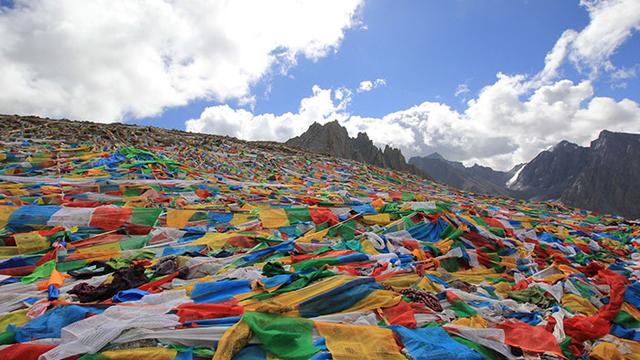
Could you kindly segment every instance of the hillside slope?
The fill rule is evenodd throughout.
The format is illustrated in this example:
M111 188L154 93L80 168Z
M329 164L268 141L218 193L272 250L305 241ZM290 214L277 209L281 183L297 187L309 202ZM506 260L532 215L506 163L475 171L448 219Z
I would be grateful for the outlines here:
M518 358L588 358L595 345L630 354L639 344L621 341L637 334L639 248L640 223L568 207L556 202L531 202L460 191L425 178L348 159L294 149L281 144L241 141L231 138L117 124L106 125L41 119L6 117L0 120L0 316L6 324L0 359L17 359L25 353L46 359L83 358L118 359L231 358L349 358L366 354L370 359L441 358ZM539 323L557 321L563 332ZM325 339L314 341L315 331Z

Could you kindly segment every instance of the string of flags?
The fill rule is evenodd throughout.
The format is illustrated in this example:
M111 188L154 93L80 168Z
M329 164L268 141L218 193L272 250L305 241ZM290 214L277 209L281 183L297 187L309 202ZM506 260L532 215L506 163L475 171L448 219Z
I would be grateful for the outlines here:
M640 359L640 222L568 207L556 202L529 202L457 191L427 179L321 155L283 151L231 140L203 144L199 148L183 145L144 148L25 139L0 143L0 359L19 359L365 359Z

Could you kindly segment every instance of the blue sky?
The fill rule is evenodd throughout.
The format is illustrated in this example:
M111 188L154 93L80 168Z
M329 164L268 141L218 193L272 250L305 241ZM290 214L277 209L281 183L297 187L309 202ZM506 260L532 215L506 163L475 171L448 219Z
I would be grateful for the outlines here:
M494 82L498 72L536 74L544 64L544 57L565 29L583 29L589 22L588 12L575 1L540 0L534 1L500 0L472 1L405 1L380 0L367 2L361 14L361 20L367 28L348 30L343 41L335 53L315 61L300 57L296 66L290 69L286 75L267 76L252 88L256 98L254 113L279 113L297 110L301 98L311 95L311 87L316 84L323 88L357 87L361 80L380 78L386 79L387 86L355 96L350 106L350 113L366 116L379 117L391 112L407 108L427 100L443 102L458 110L464 110L465 102L454 95L458 84L467 84L470 90L469 97L477 93L481 88ZM188 106L166 110L161 116L129 121L136 123L184 129L184 120L198 116L206 106L221 103L214 101L196 101ZM638 101L640 92L640 81L627 81L627 88L616 88L605 78L595 82L596 93L617 99L628 98ZM612 61L621 66L633 66L640 61L640 37L636 35L619 49ZM569 79L579 79L572 66L564 66L563 71Z
M112 0L107 2L28 0L0 0L0 88L12 88L11 92L0 92L0 112L106 122L125 122L233 136L242 139L284 141L305 131L314 122L339 121L352 136L365 131L378 147L387 144L400 148L406 157L427 155L435 150L449 159L506 169L530 159L563 139L587 146L603 129L640 133L640 1L636 0L395 0L266 0L177 2L165 0L146 2Z

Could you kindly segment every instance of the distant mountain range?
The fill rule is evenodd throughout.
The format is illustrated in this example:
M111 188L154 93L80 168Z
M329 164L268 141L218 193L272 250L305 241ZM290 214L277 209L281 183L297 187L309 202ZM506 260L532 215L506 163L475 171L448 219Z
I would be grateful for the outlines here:
M493 170L489 167L480 166L476 164L471 167L466 167L460 162L451 161L447 160L438 153L434 153L424 157L412 157L409 161L410 164L425 172L438 181L459 189L472 192L489 194L507 196L512 196L512 191L506 187L506 183L511 179L524 164L520 164L507 172Z
M350 138L346 129L335 121L322 125L315 123L303 134L287 141L287 145L336 156L360 161L381 167L421 174L458 189L466 191L531 200L559 200L568 205L605 213L617 214L630 218L640 218L640 134L615 133L605 130L586 148L566 141L562 141L550 149L543 151L528 163L520 164L505 172L478 165L467 167L460 162L450 161L437 153L422 157L412 157L407 164L400 150L387 146L382 150L375 146L365 133L359 133L356 138Z
M597 139L592 141L589 147L582 147L566 141L562 141L551 149L542 152L524 167L510 188L521 194L521 198L538 199L558 199L569 205L607 213L619 214L629 218L640 218L640 134L619 133L603 130Z

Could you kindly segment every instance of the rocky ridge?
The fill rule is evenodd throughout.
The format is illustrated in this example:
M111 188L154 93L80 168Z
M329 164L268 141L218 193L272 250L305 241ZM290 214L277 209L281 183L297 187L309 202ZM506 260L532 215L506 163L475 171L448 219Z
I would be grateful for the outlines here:
M420 170L407 163L401 151L388 145L382 150L376 146L366 133L360 132L356 138L351 138L346 129L336 121L332 121L323 125L316 123L312 124L306 132L285 142L286 145L310 151L362 162L376 166L395 170L408 172L419 175L425 175Z

